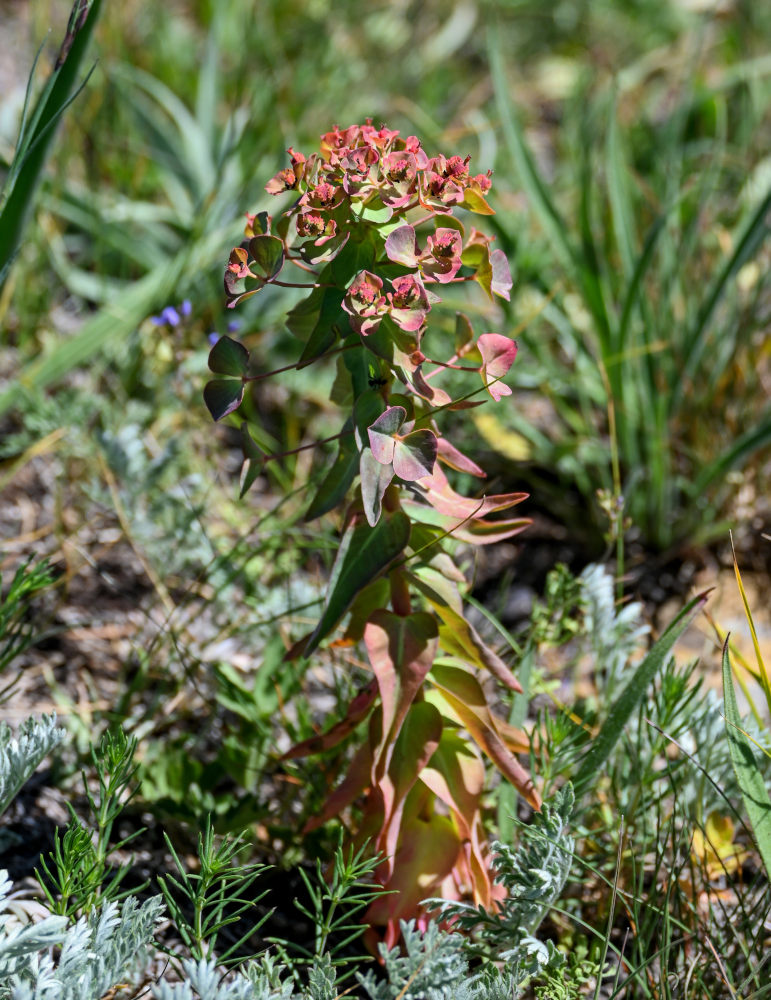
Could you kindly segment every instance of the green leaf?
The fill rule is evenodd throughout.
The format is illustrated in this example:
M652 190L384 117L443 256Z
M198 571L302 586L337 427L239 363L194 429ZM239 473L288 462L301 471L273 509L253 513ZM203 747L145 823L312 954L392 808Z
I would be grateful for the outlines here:
M249 251L265 278L269 280L275 277L281 270L284 260L284 250L282 241L277 237L266 235L258 235L250 240Z
M226 336L222 336L213 347L208 358L208 366L212 372L232 376L238 378L246 374L249 360L249 351L240 343Z
M239 495L241 499L250 488L264 467L265 455L250 436L247 423L243 421L240 428L241 436L241 441L244 458L241 474Z
M706 601L707 592L694 597L660 637L640 664L619 697L609 710L607 718L583 760L573 784L577 795L587 790L589 786L595 783L629 719L665 661L675 643L691 623Z
M298 369L302 368L311 363L329 350L338 339L342 313L341 306L344 295L344 290L332 287L324 289L320 301L317 319L308 337L306 345L298 362Z
M321 516L333 509L343 500L359 469L359 454L354 442L352 433L345 433L351 429L350 419L344 426L343 431L344 436L340 440L336 457L324 478L305 515L305 520L309 521Z
M230 379L218 379L210 382L205 386L203 394L205 403L215 421L220 420L237 409L243 399L244 387L243 382Z
M404 549L409 541L410 527L409 519L401 510L390 514L385 514L374 527L354 520L349 525L342 539L333 568L325 608L320 621L304 646L303 655L309 656L338 623L350 606L357 594L368 584L382 573L387 567Z
M723 685L726 719L726 731L732 763L767 875L771 878L771 802L761 769L756 758L756 753L751 741L743 729L735 694L728 652L728 638L723 647L722 662Z

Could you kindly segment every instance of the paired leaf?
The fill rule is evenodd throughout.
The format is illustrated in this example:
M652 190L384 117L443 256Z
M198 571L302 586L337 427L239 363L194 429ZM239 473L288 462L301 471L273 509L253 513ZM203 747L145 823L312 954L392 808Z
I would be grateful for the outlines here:
M395 444L393 459L393 467L395 474L405 481L412 482L431 475L436 461L438 446L438 441L436 436L430 429L420 429L412 432L397 440Z
M226 379L218 379L207 383L203 390L204 401L214 420L218 421L236 410L241 404L244 393L244 384L242 380Z
M239 378L247 374L250 352L240 343L224 335L218 340L209 353L208 362L209 369L216 374L221 374Z

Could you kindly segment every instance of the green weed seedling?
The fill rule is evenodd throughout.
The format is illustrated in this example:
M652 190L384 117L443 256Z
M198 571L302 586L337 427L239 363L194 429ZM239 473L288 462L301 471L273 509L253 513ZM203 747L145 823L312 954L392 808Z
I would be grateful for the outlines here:
M53 851L47 860L41 856L40 863L42 871L36 871L37 880L49 903L52 912L69 917L77 913L87 915L103 902L121 900L137 890L123 890L121 886L131 867L130 862L125 862L112 872L109 866L109 857L112 852L122 850L145 831L139 830L115 844L111 844L112 831L117 818L137 791L134 781L139 765L134 761L137 745L136 738L126 736L121 728L106 731L98 746L91 746L91 759L98 787L96 792L92 791L86 772L82 774L84 790L90 813L88 825L82 824L70 804L71 819L64 833L56 832Z

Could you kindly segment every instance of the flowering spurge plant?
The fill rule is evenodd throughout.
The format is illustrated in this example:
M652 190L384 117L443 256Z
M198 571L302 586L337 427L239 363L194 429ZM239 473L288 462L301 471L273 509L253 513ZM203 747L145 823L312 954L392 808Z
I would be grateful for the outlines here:
M355 753L347 775L309 826L321 825L358 799L364 802L363 820L356 838L384 856L378 877L394 893L375 900L366 916L370 923L385 926L387 943L398 937L399 920L416 913L420 900L433 893L456 899L466 895L488 908L495 903L480 813L485 753L536 810L541 806L537 790L514 754L526 748L526 739L492 714L479 676L489 672L510 690L521 690L512 672L463 616L462 575L443 546L448 535L475 545L512 537L529 522L519 517L489 518L526 498L522 492L473 498L459 495L448 480L447 467L483 479L484 471L446 439L438 425L443 411L480 405L479 392L497 401L512 392L502 380L515 359L516 342L495 332L475 335L468 317L456 314L454 333L444 330L438 347L429 346L429 320L444 287L476 280L489 295L508 299L512 282L506 257L487 237L452 214L457 209L488 216L489 174L471 174L468 157L428 156L417 139L369 123L323 134L320 151L307 157L289 148L291 163L265 186L269 194L290 196L290 206L274 220L265 212L247 216L246 240L232 251L225 273L225 289L231 308L269 284L306 289L308 294L288 313L287 326L304 344L296 368L335 356L338 369L331 396L345 411L336 456L308 507L308 520L343 506L343 531L321 620L286 655L310 657L333 633L335 646L363 642L374 676L352 701L346 716L322 735L294 747L286 758L316 753L337 745L368 719L367 738ZM248 350L224 336L210 352L209 367L219 377L205 387L205 400L215 421L237 410L248 384L267 375L250 373ZM272 456L262 455L243 423L242 496ZM453 398L451 377L456 370L479 374L480 388ZM301 280L287 280L292 267Z

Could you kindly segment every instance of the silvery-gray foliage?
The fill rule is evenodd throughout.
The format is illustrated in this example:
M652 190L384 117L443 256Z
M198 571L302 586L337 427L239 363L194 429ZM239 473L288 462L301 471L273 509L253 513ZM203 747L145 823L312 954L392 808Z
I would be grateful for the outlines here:
M604 677L604 698L611 699L620 692L631 672L626 669L633 655L639 650L642 641L649 631L649 626L642 622L643 606L635 601L617 609L614 591L614 579L601 564L593 564L586 567L580 576L584 601L584 634L591 650L596 668Z
M414 921L402 924L404 953L398 947L391 950L380 946L388 982L378 982L372 971L358 977L371 1000L441 1000L477 1000L476 980L469 974L468 963L463 946L463 939L460 935L442 932L436 923L429 923L424 934L416 929Z
M498 841L492 843L494 879L506 888L507 894L499 909L491 911L465 903L434 899L427 901L443 920L453 920L458 928L473 935L475 946L483 955L506 962L508 971L517 978L523 979L547 968L556 969L564 960L552 944L539 941L533 935L548 911L561 894L572 863L574 840L568 833L568 826L574 803L573 787L568 783L536 814L529 825L521 825L521 844L516 850Z
M40 719L30 718L21 724L15 737L8 723L0 723L0 815L3 813L23 785L33 773L46 755L61 742L65 735L65 729L57 728L55 713L49 716L43 715Z
M51 916L39 922L24 926L11 922L8 896L11 885L4 872L0 874L0 1000L97 1000L114 984L125 979L142 958L163 910L161 897L153 897L140 906L136 898L130 896L121 904L110 902L68 927L66 918ZM52 946L58 947L58 960L52 955Z

